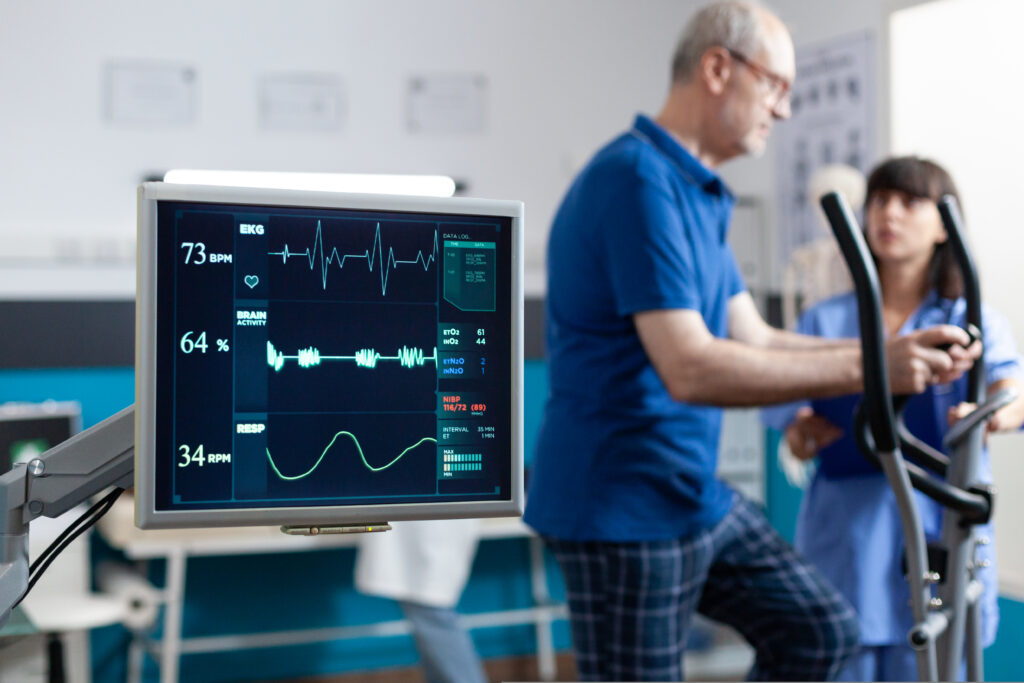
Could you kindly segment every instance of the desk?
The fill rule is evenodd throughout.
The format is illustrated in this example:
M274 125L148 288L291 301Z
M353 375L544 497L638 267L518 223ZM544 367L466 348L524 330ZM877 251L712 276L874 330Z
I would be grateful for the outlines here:
M43 683L47 674L46 649L36 640L28 639L40 633L21 607L14 607L8 621L0 630L0 681L31 681Z
M119 623L125 611L124 605L106 596L68 593L51 597L39 589L37 585L22 604L14 608L8 621L0 631L0 681L29 681L43 683L48 680L59 680L71 683L88 683L91 679L89 664L90 654L88 629ZM34 608L30 609L29 600L36 597Z
M0 638L18 637L35 634L39 631L36 628L25 614L21 607L14 607L6 624L0 630Z
M128 679L131 683L141 682L143 658L148 653L159 659L160 680L164 683L177 682L180 655L304 644L348 638L397 635L410 632L407 622L399 620L354 626L183 638L182 627L187 561L190 557L315 551L354 546L359 541L355 535L293 536L283 534L278 527L244 527L142 531L134 525L134 499L125 496L99 521L98 527L108 543L122 551L130 559L144 561L156 559L166 561L166 579L162 594L162 639L156 640L143 633L134 633L129 656ZM538 663L541 680L553 680L556 672L552 630L553 620L567 618L566 606L551 601L545 570L542 541L517 518L495 518L482 521L480 540L516 538L528 539L530 551L530 579L534 606L528 608L464 615L461 621L468 628L529 624L535 626Z

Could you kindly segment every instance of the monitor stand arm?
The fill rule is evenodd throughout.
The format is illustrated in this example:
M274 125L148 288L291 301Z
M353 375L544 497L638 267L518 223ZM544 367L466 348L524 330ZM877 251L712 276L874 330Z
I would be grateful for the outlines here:
M128 488L133 485L134 463L134 406L129 406L107 419L61 443L25 465L19 465L0 477L0 628L8 621L11 610L27 589L29 576L28 549L29 523L39 516L56 517L109 486Z

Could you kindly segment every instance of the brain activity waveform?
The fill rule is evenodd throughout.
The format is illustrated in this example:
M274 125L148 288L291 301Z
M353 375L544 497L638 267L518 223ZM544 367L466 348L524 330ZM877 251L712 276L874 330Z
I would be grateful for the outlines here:
M373 242L370 248L361 253L349 254L341 254L336 247L330 249L330 254L326 253L323 242L322 225L319 220L313 245L300 252L292 252L286 243L281 251L268 252L268 256L279 256L285 265L293 257L305 257L312 272L319 266L322 288L326 291L329 268L332 263L337 263L339 271L343 269L348 259L364 259L367 263L368 270L372 273L376 267L380 276L382 296L386 295L389 277L391 270L397 270L399 266L420 264L426 272L437 258L438 248L438 233L434 231L432 249L426 256L421 249L413 259L397 259L393 247L388 247L386 259L384 254L380 223L377 224Z
M293 481L300 480L310 475L315 471L339 437L345 436L349 438L356 448L364 466L372 472L379 472L389 468L400 460L407 453L415 449L426 442L437 443L436 439L429 437L422 438L414 444L406 448L388 463L375 467L368 462L357 438L353 433L346 431L339 431L333 437L314 464L306 471L297 475L286 475L281 472L274 461L269 449L266 449L268 461L275 474L283 481Z
M295 355L286 355L276 349L268 340L267 345L267 364L276 371L280 371L287 361L294 361L302 368L309 368L317 366L326 361L352 361L359 367L374 369L379 362L389 362L398 361L403 368L413 368L432 363L437 367L437 350L435 346L432 356L427 356L423 349L401 346L393 356L385 356L372 349L361 349L350 355L338 355L334 356L322 355L317 347L300 348Z

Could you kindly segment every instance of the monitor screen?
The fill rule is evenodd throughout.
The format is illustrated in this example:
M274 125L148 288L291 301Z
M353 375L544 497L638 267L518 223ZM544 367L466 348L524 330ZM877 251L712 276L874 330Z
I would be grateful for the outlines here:
M139 252L137 313L136 480L137 523L144 528L204 525L370 523L398 520L519 514L522 504L522 203L507 201L422 198L148 184L140 188Z
M0 405L0 474L9 471L13 465L27 463L80 431L81 423L81 408L77 401L46 401L41 403L7 403Z

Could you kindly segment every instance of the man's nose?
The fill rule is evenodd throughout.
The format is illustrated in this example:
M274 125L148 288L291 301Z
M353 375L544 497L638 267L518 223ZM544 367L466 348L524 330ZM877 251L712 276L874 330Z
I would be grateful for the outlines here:
M787 92L782 96L777 104L771 109L771 113L774 119L781 120L788 120L792 115L790 94Z

